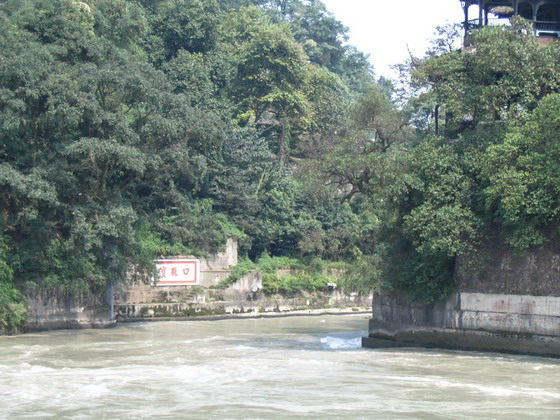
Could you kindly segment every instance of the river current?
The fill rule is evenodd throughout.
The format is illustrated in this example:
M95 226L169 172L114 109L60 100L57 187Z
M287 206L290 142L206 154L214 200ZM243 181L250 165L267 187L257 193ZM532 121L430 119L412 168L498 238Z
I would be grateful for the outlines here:
M560 419L560 361L556 359L498 354L417 349L364 349L360 347L361 336L366 335L367 315L353 315L122 324L113 329L56 331L0 338L0 419L272 419L293 418L324 419Z

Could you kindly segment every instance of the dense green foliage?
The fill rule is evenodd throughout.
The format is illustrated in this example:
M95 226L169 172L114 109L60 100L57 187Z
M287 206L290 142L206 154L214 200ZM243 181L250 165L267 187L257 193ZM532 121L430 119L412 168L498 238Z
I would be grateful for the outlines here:
M319 290L327 290L327 283L336 283L339 281L335 277L325 274L329 268L346 268L346 264L341 264L325 263L325 261L315 258L299 259L287 257L272 257L267 254L263 254L259 259L256 265L263 273L262 285L264 294L281 294L288 295L304 291L311 292Z
M449 49L450 40L440 40L424 59L413 59L405 66L407 102L403 108L409 112L409 121L417 134L407 138L393 115L395 111L378 103L365 113L359 108L350 118L359 118L354 126L359 128L364 120L360 115L369 115L373 139L359 132L351 133L338 144L344 145L318 163L319 168L351 196L355 207L360 204L359 214L370 214L369 221L377 220L368 235L371 246L350 274L380 289L404 292L417 301L432 302L453 291L458 257L476 262L477 243L491 235L504 237L516 253L554 239L558 233L560 203L558 153L558 103L560 68L560 44L556 42L541 47L524 22L516 21L512 28L490 27L475 31L469 36L470 47L462 51Z
M288 0L0 0L0 326L13 330L25 318L20 291L32 288L60 288L66 292L97 291L125 278L131 264L146 273L153 271L153 259L159 255L205 254L218 250L231 235L238 239L244 259L233 279L242 275L259 259L269 292L319 288L326 278L308 268L322 259L351 263L345 287L358 291L376 288L403 291L416 300L431 302L452 290L456 259L474 251L479 240L491 231L501 231L518 252L549 240L559 224L558 109L560 50L558 42L541 48L526 30L489 28L473 33L469 52L454 51L448 38L436 42L426 58L411 60L405 70L407 99L384 80L375 84L365 56L344 43L347 29L329 14L320 1ZM298 268L294 258L307 259L305 275L276 279L270 255Z
M4 235L0 236L0 333L11 333L17 331L21 326L25 320L26 314L26 310L21 293L14 287L13 280L13 271L7 262L7 254L8 248Z
M310 196L305 184L294 179L295 159L306 159L316 143L330 137L346 114L345 106L373 76L364 56L343 44L347 30L327 13L322 3L301 1L133 0L1 0L0 7L0 224L3 241L0 258L2 309L1 319L17 325L21 314L14 305L22 303L19 291L34 288L59 288L68 293L102 290L106 285L124 279L131 264L146 272L153 270L153 260L157 255L204 254L218 250L230 235L238 238L243 253L254 259L266 251L275 255L345 257L352 238L341 231L354 214L345 204L331 203L330 197ZM330 246L331 230L338 239Z
M285 256L272 256L265 252L255 263L247 259L242 260L236 265L230 268L232 272L229 276L218 284L215 288L224 288L232 284L244 276L251 270L259 270L263 276L262 281L263 293L268 294L295 294L303 291L312 292L318 290L326 290L328 283L343 284L344 280L328 274L330 270L337 270L340 274L348 268L348 264L343 262L329 262L316 257L296 258ZM368 289L359 291L367 293L371 288L371 284ZM356 289L350 286L351 291Z

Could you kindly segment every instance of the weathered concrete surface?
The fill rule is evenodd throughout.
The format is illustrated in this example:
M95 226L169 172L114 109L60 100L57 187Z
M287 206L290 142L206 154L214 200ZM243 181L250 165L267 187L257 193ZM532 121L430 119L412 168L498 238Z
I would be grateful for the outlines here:
M224 289L207 288L198 286L153 287L142 284L133 284L122 290L115 292L115 311L118 318L123 321L134 319L167 318L180 318L216 315L284 313L294 311L324 309L347 309L351 311L371 311L371 295L346 294L341 290L325 290L311 293L303 292L288 296L282 296L278 295L268 296L262 292L262 280L260 271L252 271L230 286Z
M119 322L127 323L142 322L154 322L177 321L201 321L246 318L276 318L287 317L310 316L333 315L351 315L362 314L365 316L370 313L370 308L342 307L311 309L307 308L282 312L248 312L227 314L199 315L192 317L150 317L128 318L122 318Z
M225 251L217 254L206 260L201 258L201 283L196 286L163 286L154 287L139 280L121 285L115 290L115 313L120 321L139 319L157 319L258 314L277 314L305 310L319 310L330 309L334 310L367 311L371 309L371 295L346 294L341 290L329 290L326 284L324 290L312 293L301 292L290 296L266 296L262 291L262 276L260 271L252 271L225 289L215 287L232 273L229 268L237 263L237 243L233 240L228 240ZM278 275L296 274L297 270L279 270ZM341 273L334 269L329 275L336 279Z
M32 290L27 292L25 296L27 303L28 316L25 328L28 331L36 331L57 329L84 328L99 328L113 326L116 321L111 318L111 307L107 300L107 293L93 294L81 294L74 297L63 293L58 290Z
M549 232L551 240L520 255L509 246L499 232L487 232L488 237L477 246L476 253L459 257L454 278L459 289L448 300L432 305L422 305L411 303L398 296L375 296L373 303L373 318L370 323L369 337L364 338L364 346L391 345L408 345L504 351L560 356L558 340L560 336L560 238L557 233Z
M413 328L401 328L393 330L391 334L387 335L377 334L378 325L370 325L370 336L362 338L363 347L377 348L398 347L417 347L438 348L515 353L555 357L560 357L560 337L556 336L530 335L525 335L513 333L470 330L429 328L425 327Z
M460 293L461 299L461 327L465 329L476 330L484 329L489 330L504 330L522 334L555 335L560 335L560 297L506 295L499 295L475 293Z
M522 255L516 254L506 242L498 235L481 243L477 248L477 254L461 256L458 260L456 275L456 281L459 287L458 292L533 296L560 296L560 237L555 237L547 243L529 250Z
M420 346L475 350L501 351L552 356L560 356L560 297L554 297L474 293L460 292L453 294L448 300L429 305L411 303L399 296L375 295L373 302L373 315L369 327L369 335L362 340L365 347Z
M25 296L28 314L25 330L30 331L76 328L97 328L115 325L116 321L113 310L113 296L109 296L104 292L97 294L83 294L71 296L60 291L39 289L28 291ZM123 300L132 304L143 302L144 303L161 302L174 303L200 301L200 296L193 292L192 288L180 290L173 287L151 287L137 280L130 289L128 284L123 284L115 289L115 300ZM206 259L201 259L201 285L205 287L213 287L228 276L232 272L226 268L236 264L238 259L236 239L228 239L224 251L217 253ZM135 313L139 311L134 309Z
M236 265L238 262L238 255L237 240L233 238L229 238L226 243L225 249L223 252L219 252L213 255L207 259L201 259L201 271L217 271L226 270L230 267Z

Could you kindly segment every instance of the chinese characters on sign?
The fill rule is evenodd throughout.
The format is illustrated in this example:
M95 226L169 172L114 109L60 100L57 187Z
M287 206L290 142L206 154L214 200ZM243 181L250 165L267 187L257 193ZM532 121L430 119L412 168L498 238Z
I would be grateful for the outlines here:
M195 259L164 259L160 260L156 260L156 266L158 273L158 279L152 279L152 286L158 286L192 285L198 285L200 282L200 267L199 260Z

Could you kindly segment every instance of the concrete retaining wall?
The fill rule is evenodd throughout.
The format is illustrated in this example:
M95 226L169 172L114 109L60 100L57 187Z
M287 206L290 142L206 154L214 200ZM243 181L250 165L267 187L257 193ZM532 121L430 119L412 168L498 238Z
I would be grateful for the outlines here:
M233 238L229 238L226 242L225 249L223 252L219 252L213 255L209 258L201 258L201 272L208 272L217 271L215 272L226 270L230 267L236 265L238 262L238 257L237 240Z
M25 296L27 303L28 317L25 328L30 331L77 328L100 328L114 325L115 321L111 314L111 306L107 299L107 293L93 294L83 294L70 296L58 290L30 290Z
M225 289L216 289L217 285L231 274L229 268L237 263L237 245L235 240L229 239L225 251L217 254L208 259L201 259L200 284L195 286L152 286L139 280L121 285L115 290L115 313L119 320L126 321L142 319L156 319L179 318L214 315L255 314L282 313L303 310L332 309L336 308L364 312L371 310L371 295L346 294L341 290L329 290L326 284L324 290L311 293L302 292L289 296L267 296L262 291L262 276L260 271L252 271ZM278 275L296 274L298 270L279 270ZM327 274L337 277L341 273L335 270Z
M213 315L261 314L278 314L295 311L325 310L358 312L368 312L371 308L371 297L345 293L341 290L330 290L326 284L324 290L311 293L296 293L292 296L266 296L262 291L262 277L260 271L252 271L224 290L215 287L232 273L228 268L237 263L237 245L234 239L227 240L225 251L216 254L206 259L200 259L200 284L185 286L151 286L146 279L142 280L131 274L129 281L111 288L109 294L69 296L55 290L38 290L29 292L27 296L28 316L27 329L36 331L49 329L102 327L114 324L118 319L123 321L194 317Z
M527 334L550 335L560 335L560 297L505 295L495 295L476 293L460 293L461 303L460 307L461 313L461 328L475 330L496 330Z
M94 328L111 326L116 323L114 308L114 303L126 303L133 306L142 303L148 304L157 303L169 305L186 303L189 308L191 303L205 303L205 298L193 291L193 287L152 287L139 280L132 281L118 285L115 291L110 287L107 293L70 295L57 290L32 290L26 293L26 299L28 315L25 329L29 331L35 331L68 328ZM217 253L206 259L200 259L201 279L201 287L211 288L229 276L231 271L227 269L238 261L237 244L236 239L228 239L224 251ZM140 315L140 311L148 311L139 307L131 310L125 308L124 313ZM173 312L163 308L162 312L168 313Z
M448 300L429 305L411 303L399 296L375 295L373 302L373 315L369 327L369 335L362 340L365 347L419 346L500 351L555 356L560 356L560 297L554 297L473 293L460 292L452 295Z
M230 286L224 289L218 289L210 287L191 286L155 287L148 285L135 283L115 292L115 312L118 318L123 321L138 319L178 318L213 315L256 314L281 313L302 310L345 308L351 311L368 312L371 308L371 296L364 296L356 294L347 294L340 290L326 290L309 293L304 292L296 293L292 296L266 295L262 292L262 280L260 271L252 271Z

